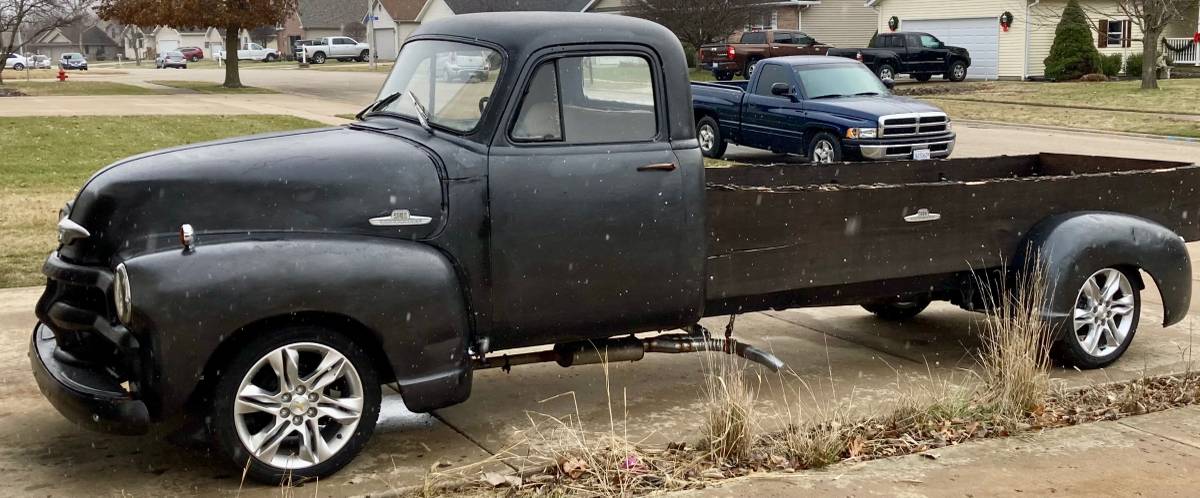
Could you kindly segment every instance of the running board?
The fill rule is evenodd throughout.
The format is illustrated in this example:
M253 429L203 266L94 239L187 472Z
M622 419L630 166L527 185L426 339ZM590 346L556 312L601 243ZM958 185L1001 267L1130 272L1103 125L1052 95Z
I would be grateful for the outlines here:
M774 355L755 347L738 341L732 337L716 338L705 333L701 335L681 334L671 334L642 339L632 336L557 344L553 349L535 352L479 358L474 360L474 369L500 368L507 372L514 366L539 363L555 362L564 367L569 367L590 364L637 361L643 359L646 353L667 353L672 354L710 352L720 352L738 356L776 371L784 367L784 363Z

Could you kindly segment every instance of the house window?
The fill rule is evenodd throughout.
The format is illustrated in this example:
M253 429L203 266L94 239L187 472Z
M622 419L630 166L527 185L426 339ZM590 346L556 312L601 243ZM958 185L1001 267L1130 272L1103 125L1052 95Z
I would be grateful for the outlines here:
M1132 20L1100 20L1098 28L1098 45L1101 48L1114 47L1130 47L1132 42Z
M744 31L752 31L777 29L778 25L778 13L774 11L768 13L752 14L749 23L745 26Z

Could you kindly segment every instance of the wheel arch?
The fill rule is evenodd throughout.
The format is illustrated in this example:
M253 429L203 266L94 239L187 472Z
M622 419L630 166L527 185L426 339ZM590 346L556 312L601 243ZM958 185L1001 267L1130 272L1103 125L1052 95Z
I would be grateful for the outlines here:
M1014 271L1032 268L1031 256L1039 259L1048 285L1052 290L1062 286L1073 287L1073 283L1081 273L1109 267L1122 271L1140 291L1146 287L1139 271L1144 271L1151 276L1159 292L1164 312L1163 327L1173 325L1186 317L1191 298L1191 263L1184 240L1169 229L1151 220L1131 215L1111 212L1089 211L1052 216L1040 222L1030 232L1014 260ZM1052 291L1045 309L1049 316L1058 319L1068 315L1074 304L1076 288L1068 292Z

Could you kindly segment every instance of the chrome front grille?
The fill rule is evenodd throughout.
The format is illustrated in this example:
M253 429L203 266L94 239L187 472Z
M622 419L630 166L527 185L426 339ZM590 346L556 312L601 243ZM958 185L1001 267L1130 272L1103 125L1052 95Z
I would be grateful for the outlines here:
M908 137L938 135L946 132L948 128L948 116L943 113L915 113L911 114L904 114L884 116L880 118L880 138Z

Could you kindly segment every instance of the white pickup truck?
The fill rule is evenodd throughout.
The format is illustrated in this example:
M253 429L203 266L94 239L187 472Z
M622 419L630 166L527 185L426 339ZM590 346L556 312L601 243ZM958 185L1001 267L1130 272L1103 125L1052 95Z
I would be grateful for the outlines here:
M335 37L323 37L313 44L300 46L308 62L322 64L330 57L342 62L350 60L356 60L360 62L366 62L371 54L368 44L358 42L348 37L337 36Z
M237 58L240 60L251 60L267 62L273 62L281 59L281 55L278 50L270 48L265 48L258 44L254 43L248 43L245 47L237 50ZM217 51L214 57L219 60L224 60L227 56L225 51Z

